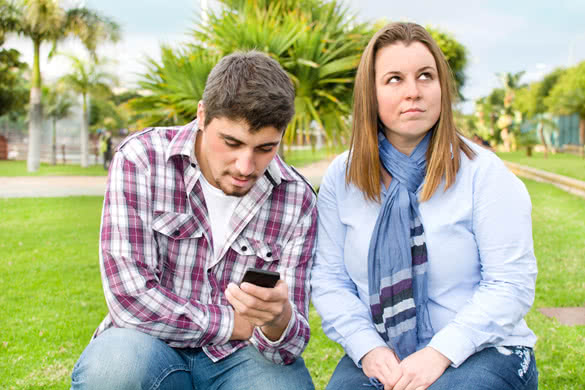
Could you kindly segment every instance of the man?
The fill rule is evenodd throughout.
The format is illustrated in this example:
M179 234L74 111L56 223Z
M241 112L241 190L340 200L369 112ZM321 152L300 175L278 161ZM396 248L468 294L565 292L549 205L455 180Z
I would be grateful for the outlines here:
M73 370L72 389L313 389L311 378L300 355L309 340L308 309L308 276L313 257L316 232L316 198L308 184L276 155L284 130L294 114L294 91L291 81L276 61L258 52L234 53L222 59L210 73L195 121L183 127L150 128L130 137L121 144L112 162L103 209L100 245L100 262L105 295L109 312ZM264 288L248 283L239 284L248 266L280 272L280 279L274 288Z

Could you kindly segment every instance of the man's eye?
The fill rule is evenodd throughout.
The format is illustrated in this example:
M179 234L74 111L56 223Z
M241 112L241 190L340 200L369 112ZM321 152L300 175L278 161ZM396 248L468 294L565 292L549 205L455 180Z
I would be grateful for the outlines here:
M260 147L259 150L259 151L264 153L268 153L272 151L273 151L274 147L275 146L268 146L264 147Z
M229 141L225 141L225 144L230 147L238 147L239 145L238 143Z

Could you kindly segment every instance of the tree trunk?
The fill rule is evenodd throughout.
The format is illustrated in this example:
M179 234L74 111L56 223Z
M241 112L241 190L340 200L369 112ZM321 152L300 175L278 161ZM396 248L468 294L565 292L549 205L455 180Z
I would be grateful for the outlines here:
M53 119L52 124L52 138L51 159L51 165L56 165L57 159L57 154L56 133L56 119Z
M33 43L34 49L34 54L32 80L32 84L30 94L30 114L29 131L28 144L27 167L28 172L37 172L40 166L40 152L43 116L42 109L41 93L40 58L40 41L34 39Z
M511 151L510 142L510 135L508 131L508 128L505 128L501 130L501 134L500 135L503 141L504 149L505 152L509 152Z
M544 126L542 122L543 121L539 121L538 126L538 132L539 136L544 148L544 159L547 159L548 157L548 146L546 140L544 136Z
M585 118L579 118L579 142L581 145L581 155L584 159L585 157Z
M83 98L83 105L82 116L83 114L82 122L81 131L80 135L81 167L87 168L89 164L88 141L89 130L88 129L88 112L87 97L84 93Z

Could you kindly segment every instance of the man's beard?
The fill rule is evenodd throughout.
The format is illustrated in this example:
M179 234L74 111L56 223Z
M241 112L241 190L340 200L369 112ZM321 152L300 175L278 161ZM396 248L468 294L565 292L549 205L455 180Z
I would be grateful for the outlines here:
M228 190L221 180L222 178L226 178L229 182L235 176L237 179L239 176L233 174L226 170L219 178L215 180L218 188L225 194L229 196L242 197L246 195L254 186L258 178L258 176L254 174L246 177L245 179L251 182L249 187L243 188L238 187L230 184L231 190Z

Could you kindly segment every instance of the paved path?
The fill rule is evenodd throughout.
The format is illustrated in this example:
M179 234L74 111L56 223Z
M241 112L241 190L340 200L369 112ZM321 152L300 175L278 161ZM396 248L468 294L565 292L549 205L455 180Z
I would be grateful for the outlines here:
M0 177L0 198L29 197L55 197L78 196L84 195L93 196L103 196L107 177L103 176L41 176L39 177ZM331 161L328 159L298 169L314 186L318 186L326 169Z

